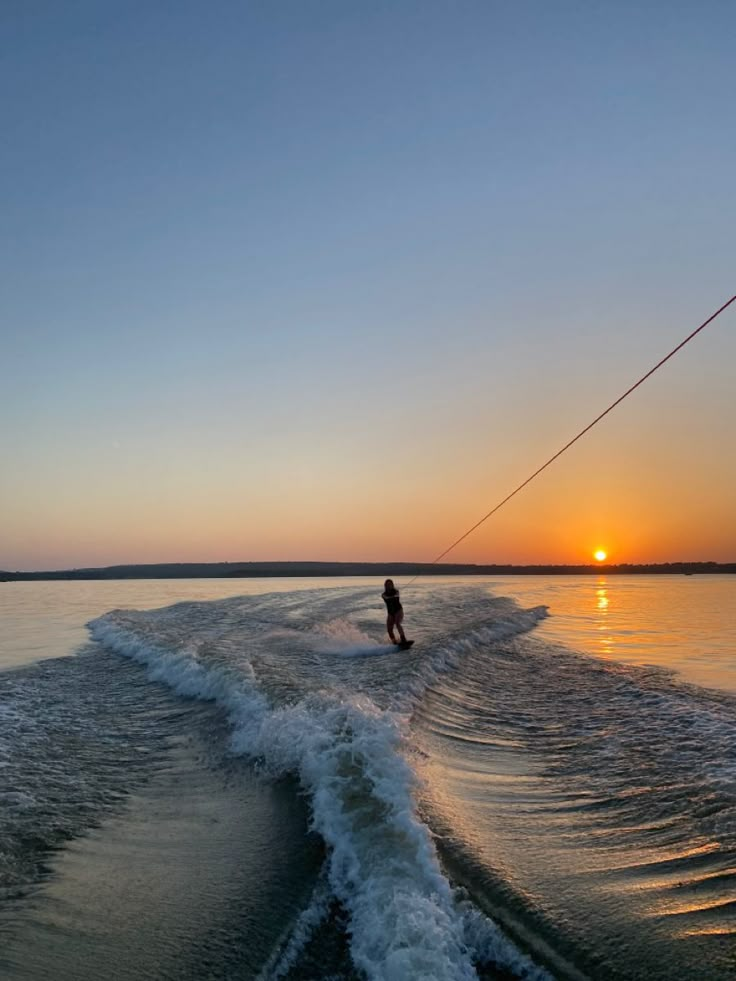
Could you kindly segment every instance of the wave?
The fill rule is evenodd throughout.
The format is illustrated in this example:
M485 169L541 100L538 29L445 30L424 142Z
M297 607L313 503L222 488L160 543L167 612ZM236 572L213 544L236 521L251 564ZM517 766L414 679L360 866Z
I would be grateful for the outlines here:
M593 977L727 977L723 942L733 941L732 903L736 846L736 707L732 696L683 684L665 670L603 661L569 651L534 635L495 645L492 656L480 645L469 651L456 672L434 683L413 720L414 735L431 762L432 781L425 784L422 807L441 840L443 860L463 882L472 882L475 901L493 911L501 904L513 921L500 917L503 926L532 927L534 934Z
M479 913L443 874L430 830L418 815L415 799L418 783L409 731L410 714L427 685L462 658L465 645L528 631L546 614L544 609L514 612L507 605L498 619L480 624L463 636L432 644L420 657L387 660L386 668L368 675L382 646L349 617L321 621L329 625L321 630L318 616L303 622L275 596L269 627L259 615L264 609L246 601L190 604L151 613L115 611L90 623L92 636L107 647L146 666L151 680L162 681L184 697L213 700L227 711L232 728L231 751L251 759L273 778L295 773L310 801L312 826L328 845L327 872L329 888L350 916L351 960L370 979L468 979L477 977L476 964L493 963L520 978L545 979L548 974L518 950L493 921ZM293 933L287 960L324 913L325 896L318 896Z
M0 898L16 900L43 876L49 854L67 840L81 835L104 816L117 812L130 790L147 779L166 754L166 740L179 708L170 694L158 699L154 690L143 698L130 679L132 667L121 661L118 669L90 649L80 651L77 657L52 659L3 673L0 679ZM150 733L149 721L154 712L160 725Z

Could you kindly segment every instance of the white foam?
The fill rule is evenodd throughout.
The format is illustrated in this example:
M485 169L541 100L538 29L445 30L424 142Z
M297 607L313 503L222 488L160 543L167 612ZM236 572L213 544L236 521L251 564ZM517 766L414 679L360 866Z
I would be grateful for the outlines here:
M317 651L329 654L338 654L344 657L363 657L392 652L396 649L394 645L377 645L374 639L348 620L338 619L326 623L320 627L319 633L314 635L314 646Z
M285 976L298 960L299 956L315 931L325 919L328 913L332 895L325 877L320 877L314 889L308 905L299 915L294 924L289 927L271 956L258 974L257 981L276 981Z
M474 953L475 959L479 962L492 964L510 971L519 978L528 981L540 981L551 978L547 972L541 969L529 958L521 953L498 926L468 900L459 900L459 906L463 920L466 944Z

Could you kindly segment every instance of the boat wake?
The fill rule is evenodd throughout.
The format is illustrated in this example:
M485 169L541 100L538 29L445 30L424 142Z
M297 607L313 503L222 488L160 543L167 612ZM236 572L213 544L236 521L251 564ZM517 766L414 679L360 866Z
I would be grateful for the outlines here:
M456 979L477 977L477 966L487 962L518 977L540 979L548 975L516 947L493 921L479 912L443 873L430 829L419 816L416 803L418 781L410 729L411 713L429 684L462 658L464 645L516 635L533 627L546 612L515 610L510 604L477 603L476 620L460 639L441 638L423 644L423 653L378 657L394 650L371 639L365 593L346 595L341 589L330 597L313 596L302 617L293 601L278 596L183 605L152 612L115 611L90 623L91 636L109 648L146 666L150 679L164 682L181 696L215 701L226 710L232 728L231 751L252 760L270 777L296 776L310 803L312 827L327 844L325 884L292 929L273 976L282 976L335 897L349 916L350 954L354 966L369 979ZM320 621L320 607L327 603L341 615Z

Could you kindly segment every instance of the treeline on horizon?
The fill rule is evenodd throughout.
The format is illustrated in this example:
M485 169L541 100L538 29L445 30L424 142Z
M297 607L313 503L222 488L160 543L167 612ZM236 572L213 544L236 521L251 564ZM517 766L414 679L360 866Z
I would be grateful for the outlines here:
M128 565L53 571L23 572L0 571L0 581L149 579L308 577L375 576L379 578L407 576L476 575L548 575L627 574L736 574L736 563L698 562L682 562L643 564L525 565L501 564L439 564L396 562L290 562L171 563Z

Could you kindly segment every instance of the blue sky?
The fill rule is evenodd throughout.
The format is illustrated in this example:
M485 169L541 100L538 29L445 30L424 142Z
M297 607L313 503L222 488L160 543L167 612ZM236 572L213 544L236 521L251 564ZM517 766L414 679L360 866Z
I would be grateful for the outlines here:
M29 568L177 558L430 558L493 504L733 293L736 143L733 115L735 9L731 3L111 3L7 4L2 15L3 230L0 239L4 478L0 483L0 567ZM457 557L491 561L573 558L539 516L546 502L602 493L616 512L610 473L629 475L617 520L651 521L658 499L689 474L696 451L705 488L718 487L718 534L708 537L697 513L700 490L684 491L679 519L693 522L689 537L678 539L673 522L624 549L627 559L735 557L734 468L718 447L733 431L734 314L730 313L596 437L597 442L502 525L481 536ZM559 503L553 520L587 548L589 531ZM653 444L667 447L660 477L640 476ZM708 555L680 555L703 541ZM638 477L642 517L633 504Z

